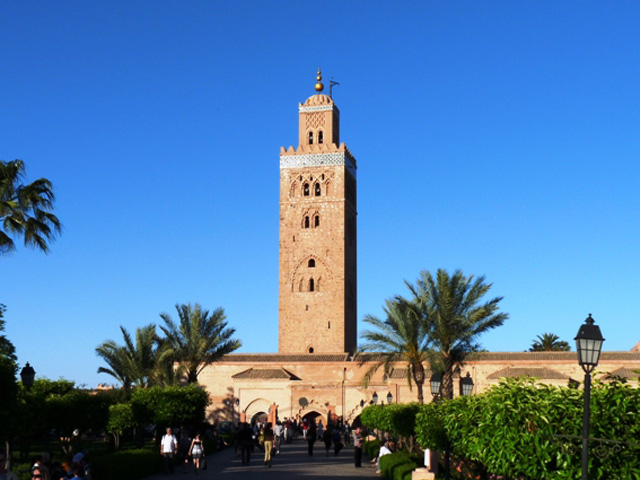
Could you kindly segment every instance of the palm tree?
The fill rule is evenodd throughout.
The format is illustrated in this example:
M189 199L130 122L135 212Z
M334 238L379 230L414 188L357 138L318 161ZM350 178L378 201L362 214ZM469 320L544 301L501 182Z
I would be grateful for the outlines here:
M364 321L375 327L378 331L364 331L361 336L368 342L361 347L361 351L368 352L362 356L361 365L367 362L374 362L365 374L362 382L367 386L374 373L382 367L385 380L389 377L395 365L399 363L407 365L408 371L407 379L410 389L413 381L417 387L418 403L424 403L423 390L425 379L425 373L424 362L428 360L429 334L421 317L421 313L416 304L400 297L396 297L386 301L384 309L387 318L382 320L372 315L365 315Z
M550 333L545 333L542 335L537 335L538 340L534 340L530 349L529 350L530 352L553 351L570 351L571 348L568 342L560 340L558 336L554 334Z
M110 368L99 367L98 373L107 373L123 384L124 389L128 389L133 385L140 387L146 387L155 385L158 371L162 364L168 360L171 353L160 345L160 341L156 333L156 327L153 323L136 330L135 344L129 333L124 327L120 326L124 339L124 345L118 345L114 340L109 340L96 348L97 355L104 359Z
M166 325L160 327L166 336L166 340L170 347L173 357L184 366L187 375L188 383L197 383L198 375L208 364L220 360L223 356L232 352L239 348L241 344L240 340L232 339L235 329L227 327L226 317L222 308L215 309L211 314L197 303L195 305L187 304L176 304L176 308L180 321L177 325L167 313L160 314Z
M492 285L484 283L484 275L474 280L474 276L465 277L461 270L456 270L451 277L445 269L438 269L435 280L428 271L422 271L415 285L405 282L413 296L412 300L420 311L422 320L425 324L434 352L432 363L433 369L439 371L443 374L441 395L446 398L453 398L453 371L462 364L469 353L476 351L481 347L476 340L482 333L502 325L509 315L505 313L497 313L498 305L503 297L497 297L484 303L479 303Z
M14 160L8 162L0 161L0 254L10 253L16 249L12 236L23 236L25 246L34 246L48 254L48 244L61 229L61 225L57 217L49 211L53 208L54 196L51 182L45 178L41 178L27 185L20 184L25 172L24 162L20 160Z

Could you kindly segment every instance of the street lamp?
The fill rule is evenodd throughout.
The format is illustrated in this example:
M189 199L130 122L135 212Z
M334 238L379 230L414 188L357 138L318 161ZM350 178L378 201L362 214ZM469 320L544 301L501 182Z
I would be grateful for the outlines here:
M472 394L474 383L471 377L469 372L467 372L467 375L460 380L461 390L462 395L465 396L469 396Z
M387 404L391 404L393 400L393 396L391 392L388 392L387 397L386 395L387 403Z
M585 322L580 328L575 338L579 364L585 372L584 389L584 405L583 420L582 443L582 480L588 480L588 444L589 438L590 404L591 372L594 370L598 363L604 339L598 326L594 324L595 323L590 313Z
M377 404L379 398L376 392L375 391L372 397L372 400L374 404Z
M35 370L30 365L28 361L23 368L20 373L21 380L25 388L28 390L33 386L35 377Z
M442 382L442 374L439 372L433 372L432 377L431 375L430 381L431 393L434 398L438 396L440 393L441 386Z

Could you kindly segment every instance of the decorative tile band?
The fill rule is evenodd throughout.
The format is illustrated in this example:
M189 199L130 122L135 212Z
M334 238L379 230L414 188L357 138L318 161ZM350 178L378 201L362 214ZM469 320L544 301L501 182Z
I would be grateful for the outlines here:
M299 112L302 113L312 112L325 111L330 111L334 109L334 105L307 106L301 106L303 105L299 106Z
M346 166L355 177L356 168L353 160L350 155L345 152L338 152L334 153L320 153L296 155L286 155L280 156L280 169L289 168L313 167L318 166Z

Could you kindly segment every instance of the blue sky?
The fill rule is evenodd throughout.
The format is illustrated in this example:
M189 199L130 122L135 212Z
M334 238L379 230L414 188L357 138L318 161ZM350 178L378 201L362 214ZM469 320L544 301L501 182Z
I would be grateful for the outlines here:
M246 352L277 352L278 302L279 147L297 144L297 106L313 93L316 68L322 67L325 83L335 78L334 98L341 111L341 136L358 161L358 316L381 313L385 298L407 292L404 280L415 281L421 270L462 269L466 275L485 275L510 320L480 340L491 351L525 351L537 335L550 331L571 342L589 312L604 332L606 350L630 350L640 338L640 221L640 89L640 4L636 2L396 2L192 1L37 2L25 0L0 3L0 159L24 159L29 181L42 176L52 180L57 197L56 212L65 228L48 255L21 247L12 256L0 258L0 303L6 304L7 335L16 347L21 365L29 361L40 375L55 379L62 377L90 386L114 381L96 370L102 365L93 350L107 338L121 342L120 324L131 332L149 323L159 323L162 311L175 315L175 303L198 302L210 310L222 305Z

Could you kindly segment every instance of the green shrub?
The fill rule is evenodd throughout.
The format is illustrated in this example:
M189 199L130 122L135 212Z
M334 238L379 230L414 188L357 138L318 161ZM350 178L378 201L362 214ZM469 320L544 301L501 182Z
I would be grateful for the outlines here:
M380 447L380 441L376 439L375 440L365 441L363 445L363 449L366 454L371 458L375 458L378 455Z
M404 452L394 452L394 453L386 455L380 458L379 466L382 476L387 480L411 480L411 472L417 468L422 467L422 460L420 456L414 455Z
M110 480L114 479L123 480L137 480L157 473L162 470L162 458L159 452L159 447L151 445L141 449L133 449L123 450L110 454L106 454L92 460L91 465L93 480Z

